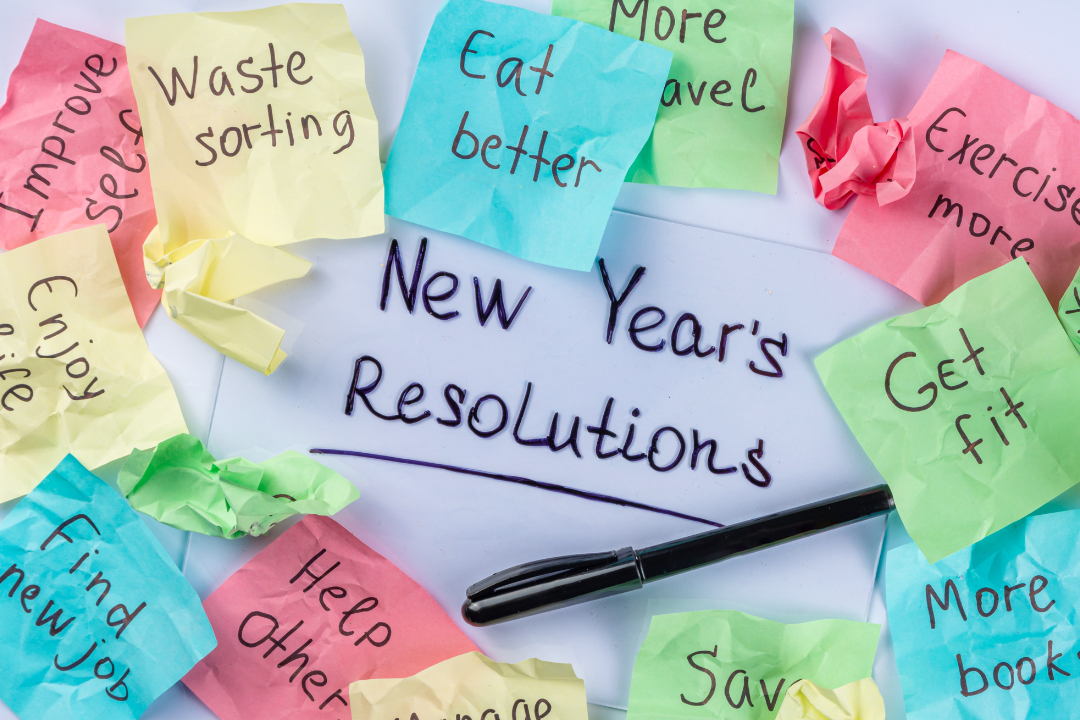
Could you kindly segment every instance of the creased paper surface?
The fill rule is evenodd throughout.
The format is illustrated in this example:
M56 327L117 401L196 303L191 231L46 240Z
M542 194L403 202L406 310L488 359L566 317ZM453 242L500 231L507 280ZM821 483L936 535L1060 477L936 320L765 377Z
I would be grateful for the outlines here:
M448 0L436 16L417 69L402 119L386 168L387 214L489 245L530 261L575 270L590 271L623 178L651 132L672 53L583 23L482 0Z
M382 183L376 121L366 89L364 57L342 5L296 3L240 12L175 14L128 19L126 29L132 81L143 119L162 240L170 248L191 240L223 237L233 231L259 244L275 246L315 237L354 238L379 234L384 228Z
M6 101L0 112L0 247L9 250L48 236L104 222L107 227L127 293L140 327L145 325L161 294L146 283L142 265L142 243L157 222L146 156L147 152L123 46L38 19L20 60L9 80Z
M69 452L91 469L127 455L133 448L148 447L187 430L176 396L167 374L148 349L128 301L105 226L97 225L43 239L0 255L0 502L28 493Z
M867 75L862 57L852 39L835 28L831 28L823 38L831 54L823 94L809 116L796 131L802 145L816 200L828 209L839 209L854 194L875 196L881 206L903 198L914 185L916 174L916 156L910 121L906 118L874 124L866 90Z
M722 718L726 720L761 720L777 717L786 690L799 679L810 679L824 687L835 688L871 675L880 629L879 625L843 620L822 620L788 625L729 610L716 610L653 616L647 637L635 662L629 703L628 720L661 720L665 718Z
M175 528L232 539L248 535L263 535L276 523L299 512L331 516L359 497L359 492L347 479L303 454L291 450L259 463L237 458L215 460L198 439L190 435L179 435L160 444L155 449L134 451L119 473L118 486L133 508Z
M885 720L885 712L884 701L878 688L872 679L866 678L832 690L821 687L808 680L799 680L788 691L776 720Z
M910 544L889 551L886 561L886 600L907 715L912 720L967 720L971 718L1057 718L1070 716L1080 696L1080 634L1076 608L1080 606L1080 556L1076 540L1080 512L1070 511L1028 517L971 546L932 565Z
M1080 480L1080 445L1076 441L1076 408L1080 406L1080 357L1069 341L1026 263L1020 259L966 283L937 305L891 319L829 349L814 361L826 388L865 451L890 486L905 527L929 561L936 562L1029 514Z
M634 1L619 5L609 0L553 0L552 15L570 17L673 52L674 56L658 109L653 132L626 175L626 181L672 186L746 189L775 195L782 136L786 115L794 20L793 0L739 0L720 5L710 0L689 0L673 9L659 3L639 5Z
M905 197L883 206L871 198L859 198L846 219L832 254L886 280L926 305L936 303L965 282L1022 256L1029 264L1048 298L1055 307L1080 265L1080 131L1077 119L1044 99L1024 90L980 63L948 50L930 83L909 115L919 176Z
M166 290L162 301L174 320L216 349L263 374L271 374L286 356L279 348L284 331L263 319L230 303L234 298L273 283L302 276L310 264L274 247L311 238L359 238L379 234L385 229L383 188L376 120L366 88L364 57L342 5L297 3L241 12L177 14L128 19L127 26L132 82L146 125L145 132L160 227L146 242L147 273L152 285Z
M0 698L23 720L133 720L215 646L215 638L198 597L146 526L115 491L88 471L70 454L0 522L0 551L4 568L0 597Z
M311 263L279 248L259 245L240 235L231 235L219 240L192 241L171 249L162 242L159 232L156 228L147 239L145 247L147 279L156 287L164 288L162 302L171 318L194 335L229 357L265 375L271 374L287 356L280 348L285 333L283 329L245 309L231 303L234 299L275 283L304 276L310 269Z
M419 718L488 717L494 714L509 718L527 716L547 720L588 720L584 682L575 675L571 666L532 659L513 664L495 662L478 652L471 652L439 663L411 677L400 679L373 679L354 682L350 687L352 720L397 720L415 715Z
M1080 352L1080 270L1064 293L1058 307L1058 317L1073 343Z
M184 683L223 720L324 720L328 717L349 717L349 683L360 679L409 676L449 658L477 649L420 586L332 519L310 514L289 529L221 585L203 604L219 640L219 646L184 678ZM302 651L309 661L301 668L299 660L279 666L291 654ZM305 677L310 698L301 688Z

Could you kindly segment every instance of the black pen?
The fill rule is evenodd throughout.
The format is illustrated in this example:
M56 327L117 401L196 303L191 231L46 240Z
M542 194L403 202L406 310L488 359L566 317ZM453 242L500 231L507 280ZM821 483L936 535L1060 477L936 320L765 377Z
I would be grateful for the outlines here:
M629 547L610 552L557 557L528 563L505 570L469 587L462 612L465 621L474 626L488 625L638 589L647 583L737 556L887 513L896 507L887 484L874 487L636 551Z

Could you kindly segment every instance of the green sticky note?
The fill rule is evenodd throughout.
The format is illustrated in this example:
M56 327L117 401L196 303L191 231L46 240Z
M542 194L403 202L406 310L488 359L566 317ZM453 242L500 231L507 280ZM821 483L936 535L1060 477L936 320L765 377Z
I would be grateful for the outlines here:
M842 620L824 620L788 625L729 610L712 610L654 616L633 670L627 720L669 720L673 718L721 718L733 720L767 720L775 717L789 687L800 679L806 679L831 690L871 676L880 628L877 624Z
M882 323L818 356L816 366L828 391L852 431L891 488L904 525L931 564L964 548L1031 513L1080 480L1080 448L1075 425L1080 404L1080 360L1025 260L1019 259L964 284L938 304Z
M264 534L275 524L297 513L332 515L359 497L357 489L343 476L298 452L288 451L258 464L241 458L215 460L196 437L184 434L173 437L150 450L134 450L118 475L118 486L133 508L175 528L230 539Z
M1079 271L1061 299L1058 308L1059 319L1075 346L1080 352L1080 271Z
M553 0L551 14L573 18L672 51L674 56L652 134L625 177L626 181L671 186L743 189L776 194L779 155L785 120L792 50L794 0L738 0L721 4L710 0L690 0L669 6L647 0Z

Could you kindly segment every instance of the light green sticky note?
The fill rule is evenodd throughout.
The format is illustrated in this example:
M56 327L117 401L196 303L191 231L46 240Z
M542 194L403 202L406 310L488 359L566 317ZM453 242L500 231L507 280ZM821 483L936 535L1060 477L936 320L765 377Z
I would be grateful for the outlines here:
M833 347L816 359L817 368L831 397L867 454L889 484L905 527L931 564L962 549L1031 513L1080 480L1080 448L1076 426L1080 404L1080 359L1025 260L1019 259L963 284L939 304L885 322Z
M877 624L842 620L823 620L788 625L729 610L714 610L654 616L633 670L627 720L668 720L675 718L749 720L772 720L779 710L788 688L800 679L806 679L831 690L871 676L880 628Z
M625 177L626 181L672 186L744 189L774 194L777 186L779 154L785 121L792 48L794 0L742 0L720 3L710 0L689 0L668 6L654 0L552 0L552 14L569 17L673 51L674 57L652 135Z
M298 452L288 451L260 463L253 463L240 457L216 461L197 438L187 434L173 437L150 450L134 450L118 475L118 486L133 508L175 528L230 539L251 535L262 535L278 522L297 513L332 515L359 497L359 491L343 476Z
M1061 299L1058 308L1059 319L1076 348L1080 352L1080 271L1078 271L1072 282Z

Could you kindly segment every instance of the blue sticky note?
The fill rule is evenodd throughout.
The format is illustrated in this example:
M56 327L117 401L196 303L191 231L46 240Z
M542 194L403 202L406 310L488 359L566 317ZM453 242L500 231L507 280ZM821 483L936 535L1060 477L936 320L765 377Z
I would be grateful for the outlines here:
M889 619L909 720L970 720L976 718L1058 718L1071 716L1080 699L1080 640L1076 613L1080 603L1080 546L1076 542L1080 510L1026 518L930 566L914 543L891 550L887 558L886 593Z
M197 595L140 519L120 496L69 455L0 522L0 648L0 697L23 720L118 720L138 718L150 704L217 645L214 634Z
M570 19L550 16L482 0L448 0L438 13L423 52L384 174L387 215L463 236L532 261L575 270L590 270L626 171L650 135L672 57L671 52Z

